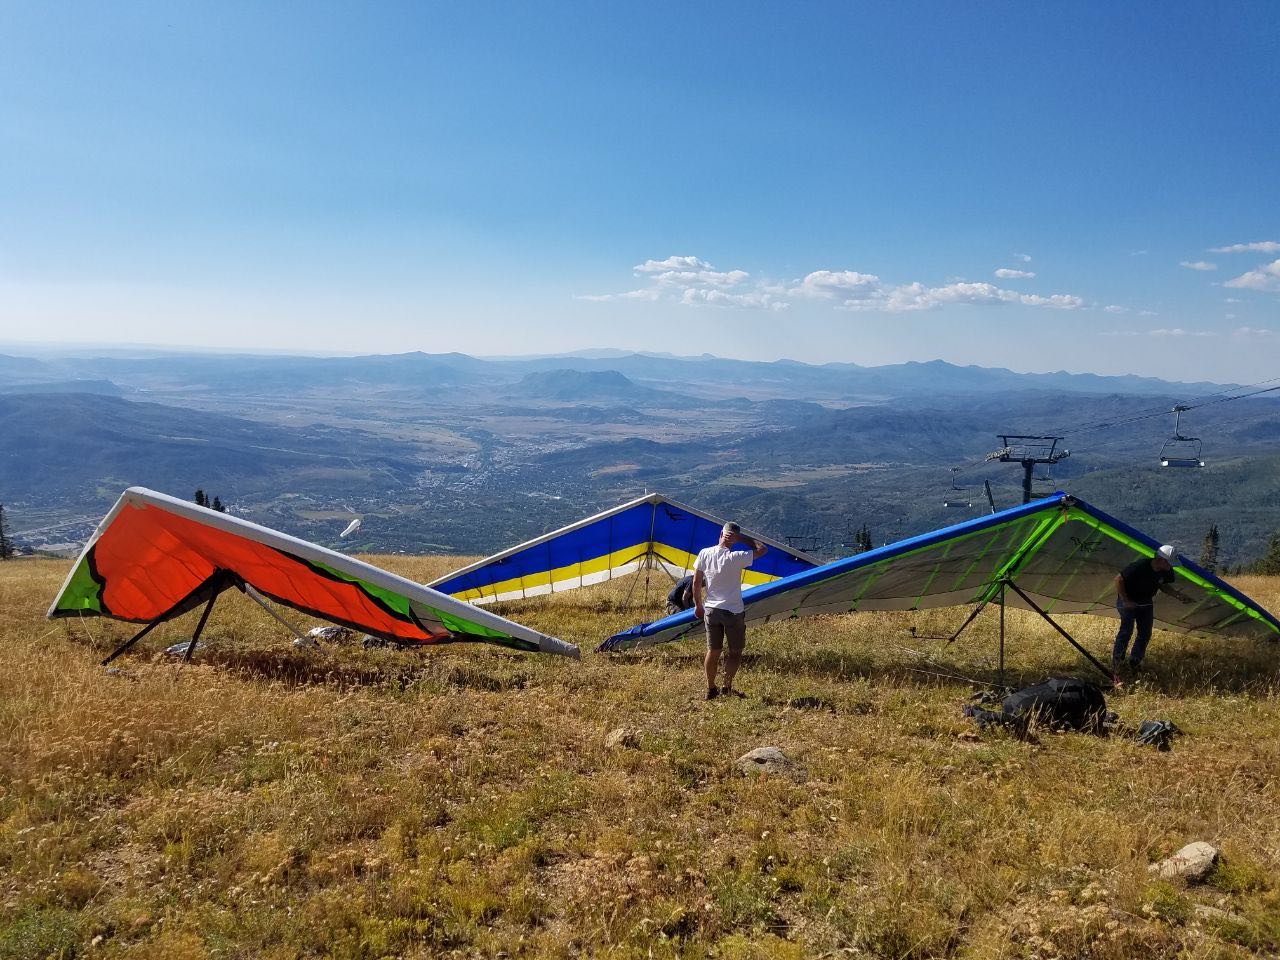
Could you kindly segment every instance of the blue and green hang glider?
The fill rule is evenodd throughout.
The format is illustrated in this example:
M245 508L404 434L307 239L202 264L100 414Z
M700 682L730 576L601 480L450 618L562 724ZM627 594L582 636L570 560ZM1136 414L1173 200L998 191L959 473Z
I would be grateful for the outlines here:
M690 571L699 550L717 543L724 520L654 492L518 545L453 572L428 584L431 589L476 604L546 595L601 582L644 569L662 569L675 578ZM816 560L766 537L744 530L743 534L768 544L771 549L742 574L746 587L769 582L817 567Z
M802 616L863 610L911 610L993 602L1050 613L1115 615L1115 575L1137 558L1153 556L1160 542L1075 497L1059 492L1046 498L905 540L743 591L747 622L761 623ZM1167 630L1210 633L1234 637L1280 639L1280 621L1257 603L1201 567L1181 557L1175 585L1189 603L1158 593L1155 605L1155 624ZM602 651L631 649L680 639L700 625L690 609L650 623L641 624L608 638L597 648Z

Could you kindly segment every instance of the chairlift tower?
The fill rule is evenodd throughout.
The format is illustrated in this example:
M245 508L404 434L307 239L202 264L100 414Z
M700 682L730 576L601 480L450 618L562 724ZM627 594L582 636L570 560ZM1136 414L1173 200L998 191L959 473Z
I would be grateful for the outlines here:
M1070 456L1070 452L1066 449L1058 450L1056 445L1064 437L1056 436L999 435L1003 447L988 454L985 460L1021 464L1024 471L1022 486L1024 503L1030 503L1033 472L1036 465L1045 465L1050 466Z

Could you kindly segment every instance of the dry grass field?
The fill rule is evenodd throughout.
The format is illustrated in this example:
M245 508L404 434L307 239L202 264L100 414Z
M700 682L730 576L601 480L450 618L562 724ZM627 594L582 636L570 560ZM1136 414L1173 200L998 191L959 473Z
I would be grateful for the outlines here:
M1109 702L1126 722L1168 717L1186 732L1166 754L1115 735L979 733L960 711L978 680L993 677L995 618L985 615L954 645L926 637L949 633L965 611L812 618L754 630L740 683L748 699L704 703L698 639L641 655L592 655L597 640L654 612L622 606L626 583L503 608L500 612L583 645L581 662L467 645L412 652L333 647L306 653L258 608L238 594L221 599L196 662L185 667L157 652L189 632L196 614L158 630L109 674L96 663L131 627L100 620L46 622L42 617L69 564L45 559L0 562L0 958L591 957L1273 957L1280 948L1280 647L1157 635L1143 682ZM1088 669L1078 655L1038 621L1012 613L1008 656L1017 682ZM1194 839L1220 845L1224 861L1203 885L1153 880L1147 866ZM733 760L762 744L780 747L808 768L808 780L743 777ZM424 581L449 565L429 558L375 557L372 561ZM1071 619L1070 629L1099 656L1107 652L1112 621ZM1272 609L1280 609L1280 579L1240 578L1238 585ZM606 735L624 725L636 731L628 745L606 746ZM790 706L795 697L821 698L817 710Z

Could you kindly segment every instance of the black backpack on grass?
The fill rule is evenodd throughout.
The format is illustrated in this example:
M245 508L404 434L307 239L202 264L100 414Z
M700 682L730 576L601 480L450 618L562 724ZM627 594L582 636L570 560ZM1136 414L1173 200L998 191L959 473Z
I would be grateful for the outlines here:
M1072 677L1050 677L1042 682L1011 693L1000 702L999 710L970 705L964 708L965 715L974 717L981 726L1000 724L1024 731L1032 724L1042 724L1053 729L1068 729L1097 733L1102 731L1106 710L1105 698L1098 686L1086 680Z

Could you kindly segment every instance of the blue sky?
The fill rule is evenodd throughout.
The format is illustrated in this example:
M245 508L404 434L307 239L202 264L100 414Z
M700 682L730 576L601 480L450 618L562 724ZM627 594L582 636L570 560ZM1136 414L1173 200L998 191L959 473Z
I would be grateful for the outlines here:
M0 341L155 344L330 352L463 351L481 356L611 347L872 364L939 358L961 363L1255 383L1280 371L1280 6L1268 3L703 4L2 3L0 38Z

